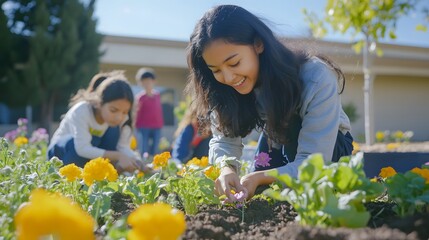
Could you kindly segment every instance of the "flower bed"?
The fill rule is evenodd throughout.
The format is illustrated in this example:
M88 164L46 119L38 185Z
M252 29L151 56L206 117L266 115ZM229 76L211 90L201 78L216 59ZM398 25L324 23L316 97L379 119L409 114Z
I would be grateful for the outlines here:
M367 204L366 207L371 213L371 218L366 227L357 229L343 228L327 228L302 226L295 222L296 213L291 205L286 202L270 202L261 198L251 200L247 205L245 218L243 224L241 221L241 212L232 206L204 205L199 207L198 214L186 217L186 222L187 226L182 239L247 239L251 240L270 239L311 239L338 240L358 239L362 240L369 239L389 240L394 239L429 239L429 214L420 214L408 217L399 218L392 209L393 204L381 202ZM132 209L129 198L125 196L116 195L111 204L115 203L118 212L118 216L129 213Z
M46 138L30 141L24 136L16 136L13 140L0 139L0 223L0 235L6 239L25 239L53 235L62 239L149 239L251 239L429 239L429 168L416 168L402 173L390 168L384 168L377 179L369 179L365 175L362 163L362 154L342 159L337 163L325 165L320 155L313 155L301 165L297 180L285 175L278 176L275 171L271 173L279 181L264 189L258 189L258 195L249 201L241 200L242 195L234 192L238 202L231 204L221 204L221 199L213 194L214 180L219 174L218 166L208 164L207 158L194 159L184 166L178 166L170 160L169 152L157 155L152 163L155 171L145 175L139 172L119 176L108 160L100 158L92 160L82 169L72 165L62 166L62 162L56 158L46 161ZM242 174L248 169L243 164Z

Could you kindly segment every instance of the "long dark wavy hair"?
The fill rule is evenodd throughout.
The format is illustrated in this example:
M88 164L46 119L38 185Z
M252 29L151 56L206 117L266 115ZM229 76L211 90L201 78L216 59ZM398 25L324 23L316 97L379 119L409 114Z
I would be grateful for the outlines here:
M228 137L243 137L250 133L255 127L264 129L270 139L285 144L288 140L286 135L291 117L296 114L301 102L302 83L299 77L300 66L312 56L308 53L303 51L293 51L284 46L275 36L269 27L260 19L243 8L232 5L220 5L209 10L198 22L190 38L190 42L187 49L187 58L190 74L186 88L186 92L191 95L199 116L206 116L212 111L218 114L219 122L218 130ZM257 113L255 95L254 90L244 96L234 89L217 81L205 62L202 56L206 46L212 42L220 39L230 44L245 45L253 45L258 41L263 42L264 50L259 56L260 67L256 86L261 89L259 97L263 98L266 108L267 118L265 123ZM325 58L321 58L325 61L344 79L341 71ZM201 128L209 128L209 121L200 124Z

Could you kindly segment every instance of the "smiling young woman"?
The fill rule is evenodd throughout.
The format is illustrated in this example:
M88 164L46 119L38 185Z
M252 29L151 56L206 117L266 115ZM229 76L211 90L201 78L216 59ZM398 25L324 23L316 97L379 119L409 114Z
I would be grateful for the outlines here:
M221 5L211 9L198 21L190 38L188 49L188 63L191 74L186 90L194 98L193 103L199 117L206 120L200 125L200 129L211 129L213 136L210 142L209 158L212 163L221 163L222 171L216 182L216 192L221 195L225 194L233 201L230 190L245 191L248 197L252 196L257 186L272 183L275 179L265 175L266 171L275 168L281 173L296 177L299 165L312 153L322 153L326 161L337 161L341 156L350 155L353 150L349 119L342 109L340 95L344 85L344 76L338 67L324 56L313 55L303 50L293 51L285 46L274 35L267 25L254 15L241 7L232 5ZM255 128L262 131L256 154L263 152L267 153L271 159L269 165L257 166L255 171L239 179L238 172L243 145L242 139Z

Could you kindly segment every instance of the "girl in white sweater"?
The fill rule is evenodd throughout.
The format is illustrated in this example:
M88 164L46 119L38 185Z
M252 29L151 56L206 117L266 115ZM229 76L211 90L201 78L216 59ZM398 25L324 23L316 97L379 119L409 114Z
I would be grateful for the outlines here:
M82 168L89 160L99 157L108 158L115 166L120 171L127 171L131 172L139 168L138 157L130 148L130 141L132 133L131 122L131 111L134 99L132 90L127 80L121 75L117 75L108 77L99 84L94 91L88 91L84 94L79 94L79 99L73 98L74 104L66 114L52 138L48 150L48 158L56 156L66 164L74 163Z

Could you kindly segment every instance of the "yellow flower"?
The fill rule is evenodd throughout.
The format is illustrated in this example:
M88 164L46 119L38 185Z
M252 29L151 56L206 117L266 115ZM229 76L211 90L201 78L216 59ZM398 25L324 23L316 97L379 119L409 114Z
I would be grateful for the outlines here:
M200 167L206 167L208 164L208 157L202 157L201 160L195 157L193 158L185 164L187 165L185 166L189 166L194 165Z
M251 140L253 141L249 141L247 145L249 146L253 146L256 147L258 143L257 141Z
M204 172L205 176L210 179L215 180L219 177L220 173L220 169L217 167L212 165L207 168L206 169Z
M386 147L388 151L389 150L393 150L397 149L400 145L399 143L388 143Z
M18 147L22 146L23 145L28 144L28 139L25 137L19 136L21 137L17 137L14 141L14 144Z
M397 140L402 140L402 139L404 135L405 134L401 131L397 131L393 133L393 137Z
M137 140L135 136L133 134L131 137L130 143L130 147L132 150L136 150L137 146Z
M72 182L78 179L81 179L82 177L82 169L78 167L73 163L74 164L69 164L60 168L59 171L60 175L67 178L67 181Z
M173 240L178 239L179 236L182 235L186 228L185 216L181 211L174 209L169 205L165 203L156 203L152 204L144 204L139 207L128 216L127 223L133 228L128 233L128 240L151 240L158 239Z
M374 178L372 178L371 177L370 182L374 182L374 183L378 182L378 180L375 176Z
M186 163L186 166L194 165L199 166L200 160L197 158L195 157L193 158Z
M198 166L203 167L209 166L208 165L209 161L208 163L208 157L204 156L205 157L202 157L200 161L200 165Z
M379 142L383 142L385 138L385 136L384 132L380 131L377 131L376 134L376 141Z
M382 178L387 178L393 176L398 173L391 167L384 167L386 168L382 168L379 175Z
M352 143L353 147L353 151L352 154L355 154L360 151L360 146L357 142L353 141Z
M171 156L170 152L163 152L163 153L155 155L152 163L154 167L154 169L163 168L167 166L168 165L168 161L171 157Z
M178 175L184 177L187 172L186 170L187 170L185 166L183 167L182 168L182 169L176 173Z
M425 183L428 184L429 184L429 169L414 168L410 171L420 175L421 176L426 179Z
M145 172L139 171L137 174L137 178L143 178L145 174L143 173Z
M47 191L43 189L37 189L32 191L29 202L21 206L17 212L14 218L17 237L18 240L43 239L41 238L51 235L55 235L54 239L68 240L81 239L90 240L95 238L93 233L95 222L92 217L69 199L59 194L51 194Z
M85 184L89 186L93 184L94 181L102 181L106 179L109 181L116 181L118 177L118 174L116 170L112 164L110 163L109 159L105 159L100 157L89 161L89 162L85 164L83 171L83 177Z

